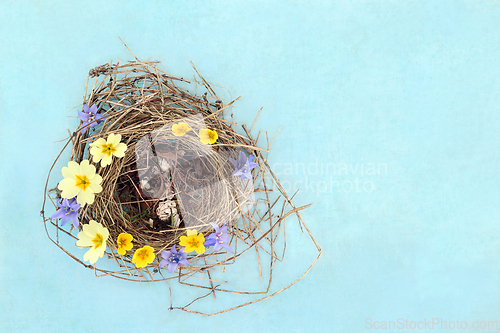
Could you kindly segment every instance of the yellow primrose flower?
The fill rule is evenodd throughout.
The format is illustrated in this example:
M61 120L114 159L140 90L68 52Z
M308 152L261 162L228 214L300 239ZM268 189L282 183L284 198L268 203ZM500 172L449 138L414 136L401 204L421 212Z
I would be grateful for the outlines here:
M84 261L88 261L93 265L99 258L103 257L104 252L106 249L107 240L109 236L109 231L102 224L90 219L89 224L83 225L83 231L79 232L77 236L79 240L75 243L79 247L90 247L83 257Z
M61 196L63 198L69 199L76 196L77 203L81 205L92 204L95 197L94 193L98 193L102 191L102 188L100 184L102 181L102 177L96 173L96 168L92 164L91 166L88 160L84 160L79 164L74 161L68 162L68 166L62 168L62 174L64 178L58 185L58 188L62 191Z
M118 247L117 250L118 254L123 255L125 255L127 251L131 250L133 247L132 240L133 242L133 236L127 233L120 233L117 239L117 243Z
M201 233L197 234L197 230L195 229L191 229L193 230L187 230L187 236L181 236L179 245L185 247L183 251L188 253L194 251L196 251L196 253L200 254L205 252L205 248L204 244L205 240L204 235Z
M121 135L110 133L106 141L104 138L100 138L94 142L90 144L90 152L93 156L93 161L96 163L100 161L102 168L112 163L112 156L123 157L127 148L126 144L120 142L121 140Z
M183 122L180 122L180 123L172 125L172 131L175 136L182 136L186 134L191 128L189 127L187 123Z
M135 262L136 267L144 267L148 264L152 263L155 259L154 250L151 246L145 246L136 250L133 256L132 261L134 264Z
M218 135L216 131L208 129L200 129L199 131L200 141L204 144L212 144L216 142L218 138Z

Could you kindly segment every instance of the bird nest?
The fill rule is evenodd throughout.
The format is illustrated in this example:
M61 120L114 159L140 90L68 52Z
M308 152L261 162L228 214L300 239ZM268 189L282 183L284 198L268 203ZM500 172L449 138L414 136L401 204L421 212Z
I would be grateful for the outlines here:
M276 261L281 260L275 243L283 229L281 225L289 216L296 215L320 254L320 250L298 212L308 206L295 207L267 163L270 141L266 134L267 148L259 148L256 140L250 134L252 130L243 125L240 134L230 112L234 102L224 103L193 66L200 78L194 82L195 88L207 90L203 95L196 95L179 86L188 86L191 82L162 72L157 66L158 62L141 62L136 58L134 62L105 64L90 71L85 90L84 105L94 105L103 117L98 124L79 123L49 171L45 191L42 214L47 234L53 242L76 261L93 270L97 276L111 276L131 281L150 282L176 280L180 283L208 291L195 301L220 291L244 294L265 294L260 298L209 315L220 313L270 297L268 286L265 292L251 292L226 289L216 286L212 276L218 267L223 270L252 248L257 252L259 272L261 268L261 253L268 254L271 272ZM91 159L92 144L111 135L121 135L121 140L127 147L123 157L114 159L111 165L95 164L96 173L102 177L102 192L96 193L94 203L82 205L78 212L78 227L69 224L64 227L59 220L46 215L47 203L51 202L56 209L62 194L57 187L49 191L49 181L54 167L62 154L72 147L70 161L80 162ZM170 250L188 230L195 229L207 237L221 226L227 226L228 242L234 253L219 251L192 254L187 257L191 266L181 266L173 275L159 266L161 252ZM93 219L110 231L104 256L111 259L112 265L100 265L102 260L92 266L81 260L66 240L78 240L76 234ZM235 163L242 155L254 157L256 165L247 178L235 176ZM148 245L154 249L154 260L143 268L133 263L133 251ZM124 232L133 236L133 250L121 255L116 253L118 236ZM218 134L216 140L207 144L202 138L207 129ZM190 130L181 135L175 133L172 126L183 124ZM206 313L191 309L192 302L185 306L169 307L202 314ZM196 276L204 276L201 282L188 280ZM277 294L302 278L297 280L272 295ZM269 287L273 277L269 274Z

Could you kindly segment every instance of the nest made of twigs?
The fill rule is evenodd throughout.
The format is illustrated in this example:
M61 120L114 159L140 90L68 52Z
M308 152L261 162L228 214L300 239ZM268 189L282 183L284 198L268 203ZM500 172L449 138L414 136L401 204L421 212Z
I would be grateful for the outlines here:
M79 212L80 226L93 219L103 224L110 232L106 254L117 263L117 269L113 270L87 265L61 245L60 233L76 240L72 226L69 232L55 221L45 217L45 200L50 199L54 205L58 197L57 190L46 190L56 159L47 179L42 215L49 238L75 260L95 271L98 276L108 275L132 281L150 282L177 279L182 284L211 290L210 294L218 290L243 294L260 294L218 289L213 285L210 273L215 267L228 265L251 248L263 250L270 255L271 269L279 258L273 246L283 221L294 213L320 252L319 247L297 212L307 206L296 208L267 164L267 153L271 142L267 139L267 149L257 148L257 141L252 138L248 129L243 125L245 136L236 132L236 122L226 119L225 114L235 101L224 104L200 74L201 84L208 92L199 97L178 86L189 81L164 73L156 67L158 62L141 62L137 59L133 62L102 65L90 71L84 96L84 104L96 104L100 113L106 117L102 124L81 134L81 125L72 133L63 151L72 143L71 160L78 162L90 158L89 144L112 133L121 135L128 148L123 158L115 159L110 166L103 167L96 165L97 173L102 176L103 191L97 195L93 204L84 206ZM207 234L214 231L210 223L229 225L230 243L235 250L235 255L226 255L224 259L212 258L213 253L189 256L191 266L181 268L175 276L158 276L158 261L144 268L136 268L132 262L132 255L119 256L113 252L117 236L124 231L134 236L134 250L145 245L153 247L157 256L161 250L170 249L188 229L196 229ZM242 180L231 175L234 169L228 158L237 159L239 150L254 155L258 167L253 170L253 180ZM216 131L219 139L213 144L207 145L200 142L198 131L205 128ZM180 138L172 134L171 125L180 121L187 123L192 130ZM208 274L209 284L185 282L185 278L197 274ZM91 92L87 95L88 81L95 78ZM259 202L253 195L258 192L265 197ZM47 226L54 226L56 236L50 234ZM272 295L280 293L302 277ZM179 309L196 313L185 306ZM273 209L279 210L273 215Z

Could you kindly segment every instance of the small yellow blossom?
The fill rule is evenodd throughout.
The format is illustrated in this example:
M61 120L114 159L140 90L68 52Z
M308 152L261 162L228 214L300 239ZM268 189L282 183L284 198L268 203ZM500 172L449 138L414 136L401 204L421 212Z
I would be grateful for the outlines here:
M191 128L189 127L187 123L183 122L180 122L180 123L172 125L172 131L175 136L182 136L186 134Z
M132 261L138 268L143 267L144 267L148 264L152 263L155 259L154 250L151 246L145 246L136 250L133 256Z
M79 247L90 247L83 257L84 261L88 261L93 265L98 259L102 257L106 249L107 244L107 240L109 236L109 231L102 224L97 222L91 219L88 224L83 225L83 231L79 232L77 236L79 240L75 243Z
M62 168L62 174L64 178L58 185L58 187L62 192L60 197L68 199L75 197L77 201L80 205L91 204L94 202L95 194L101 192L102 188L100 184L102 181L102 177L96 173L96 168L92 164L91 166L88 160L84 160L79 164L74 161L68 162L68 166Z
M218 135L216 131L208 129L200 129L199 132L200 139L201 143L206 144L212 144L216 142L218 138Z
M121 157L125 156L125 152L128 146L124 143L121 143L121 135L110 133L106 141L104 138L100 138L94 142L90 144L90 152L93 156L93 160L96 164L100 161L102 167L109 165L112 161L112 156Z
M125 255L127 251L131 250L133 247L132 240L133 242L133 236L127 233L120 233L117 239L117 246L118 244L117 250L118 254L123 255Z
M193 230L187 230L187 236L181 236L179 245L185 247L183 251L188 253L194 251L196 251L196 253L200 254L205 252L205 248L204 244L205 240L204 235L201 233L197 234L197 230L195 229L191 229Z

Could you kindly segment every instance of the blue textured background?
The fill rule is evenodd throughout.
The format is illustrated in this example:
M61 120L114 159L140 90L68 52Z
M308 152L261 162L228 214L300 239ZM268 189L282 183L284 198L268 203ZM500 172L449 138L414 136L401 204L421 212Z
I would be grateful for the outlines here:
M0 164L1 168L0 233L0 331L41 332L137 332L141 331L198 332L366 332L366 320L420 320L437 318L449 321L500 320L500 213L499 168L500 122L498 109L500 104L500 2L493 1L217 1L213 2L113 1L99 4L89 1L0 1ZM306 278L287 291L266 301L209 319L168 309L167 286L128 283L111 278L96 278L48 241L39 214L46 174L67 133L76 123L74 107L81 103L88 69L113 60L133 60L118 38L122 38L140 59L162 60L161 68L172 74L192 79L191 60L210 83L228 88L233 97L243 96L233 111L237 122L251 124L260 106L265 107L255 127L273 133L283 126L273 145L270 161L287 185L301 187L296 204L315 203L302 214L323 250L323 256ZM303 237L292 226L288 234L300 240L285 262L277 268L276 287L290 282L286 273L295 266ZM367 173L372 164L382 169Z

